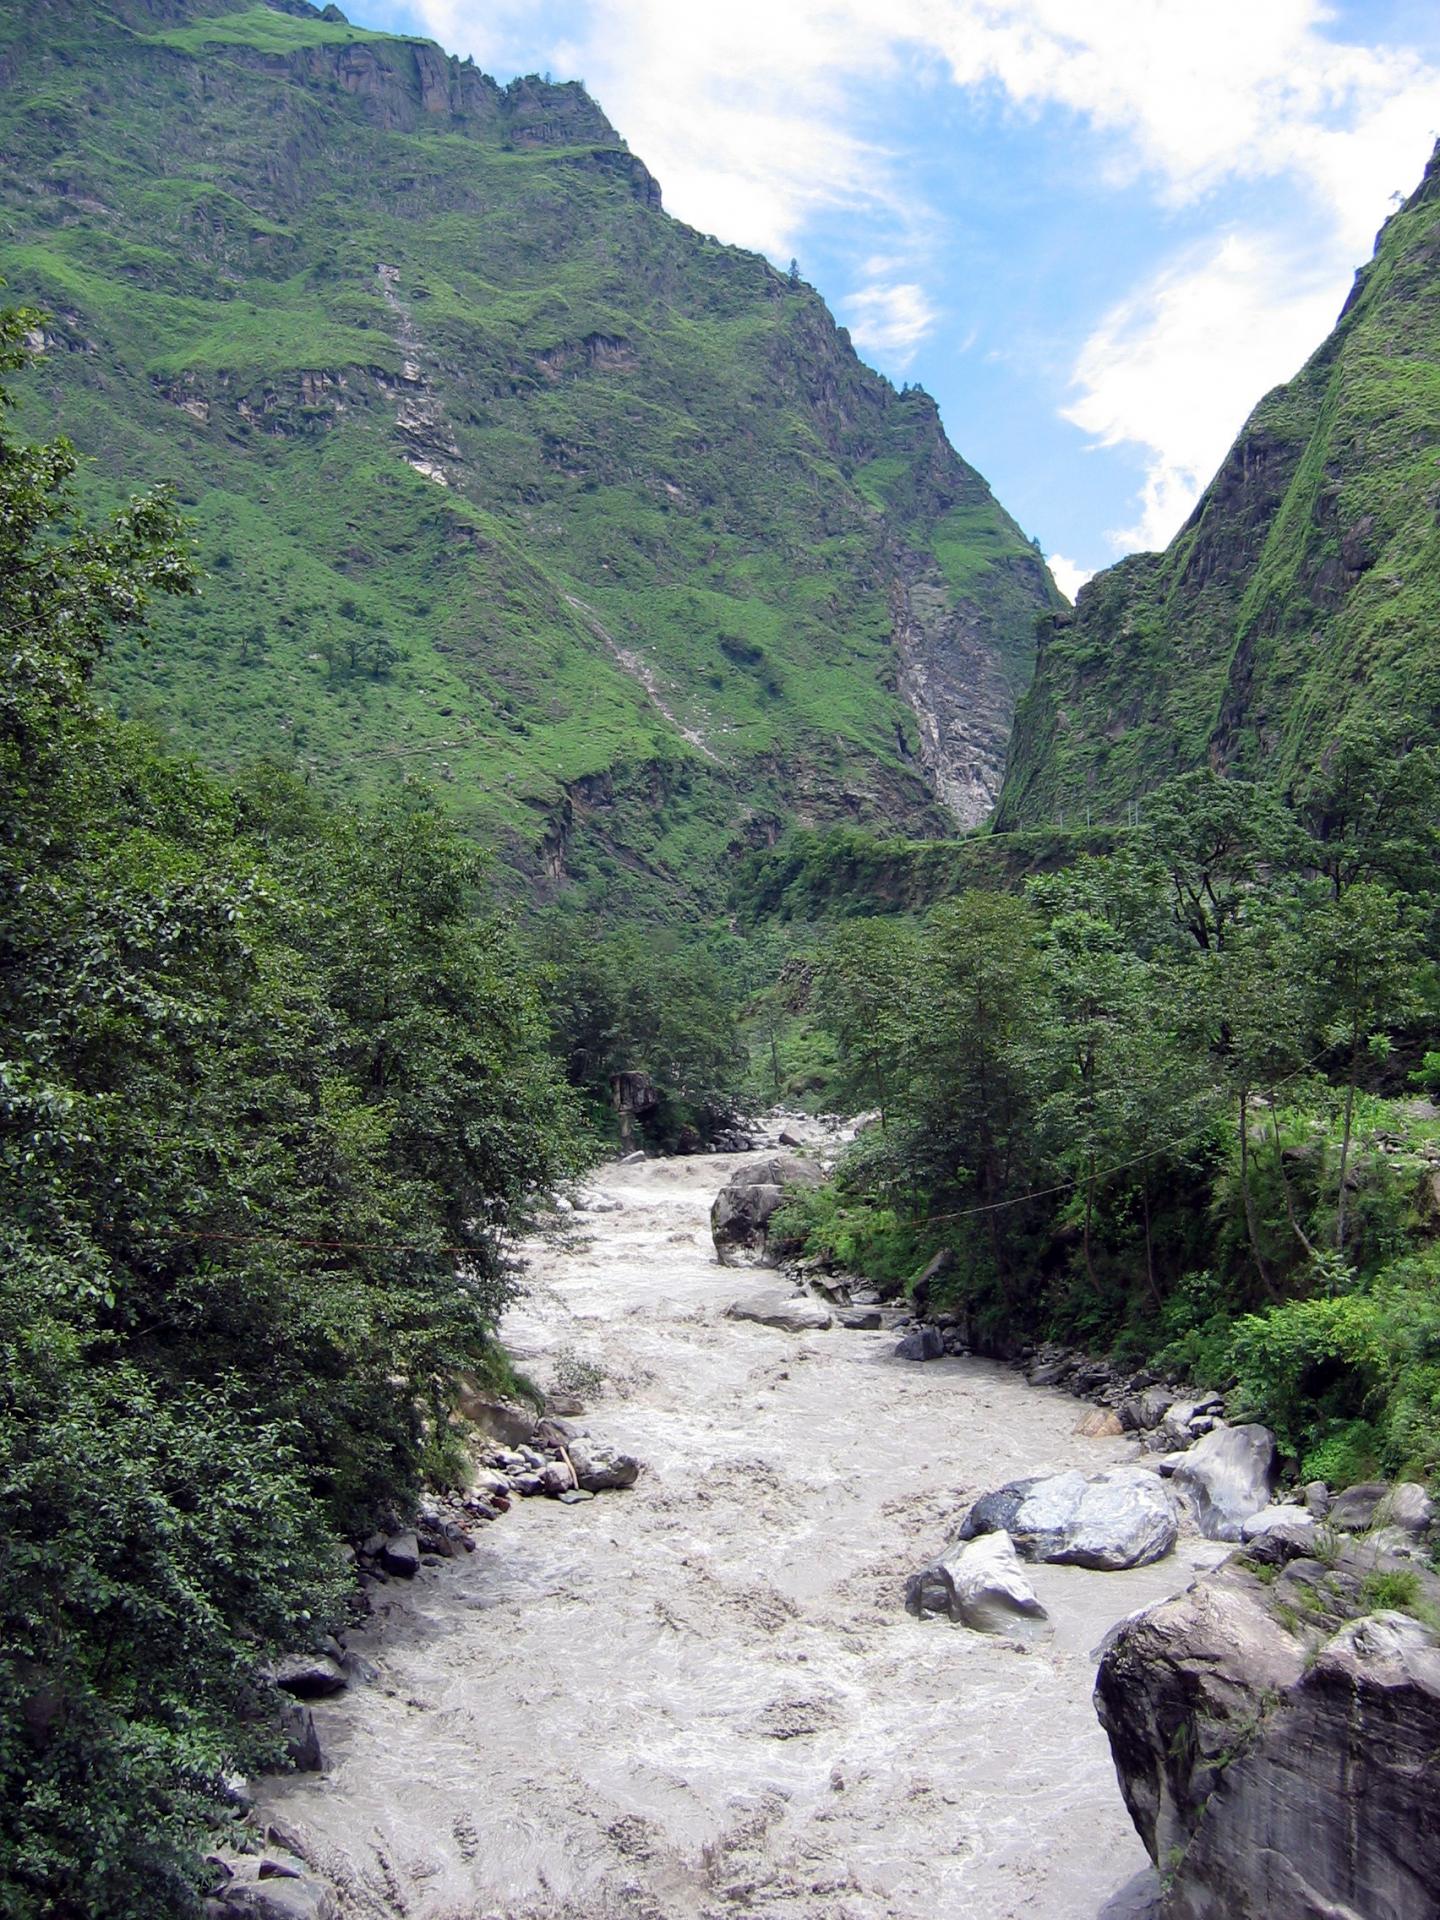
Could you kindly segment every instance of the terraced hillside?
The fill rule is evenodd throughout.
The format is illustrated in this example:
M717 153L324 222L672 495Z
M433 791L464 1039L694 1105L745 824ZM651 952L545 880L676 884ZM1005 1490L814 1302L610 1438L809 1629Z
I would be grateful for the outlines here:
M1186 525L1165 553L1133 555L1083 588L1074 612L1055 615L1042 641L1034 686L1020 710L997 826L1122 819L1126 806L1173 773L1208 764L1287 786L1312 765L1347 722L1359 718L1404 738L1434 740L1440 727L1440 155L1438 147L1419 189L1386 224L1333 332L1294 380L1263 398Z
M368 33L296 0L23 0L0 11L0 255L9 293L48 312L26 426L69 431L101 495L120 477L173 481L193 518L208 582L203 602L161 621L158 644L116 656L110 695L220 765L271 754L342 786L427 773L532 886L625 903L715 899L732 848L768 842L785 824L861 820L932 835L982 819L996 794L1013 703L1030 676L1036 612L1059 604L1039 556L945 438L929 397L897 390L862 365L812 289L665 216L657 184L580 87L521 80L506 88L426 42Z

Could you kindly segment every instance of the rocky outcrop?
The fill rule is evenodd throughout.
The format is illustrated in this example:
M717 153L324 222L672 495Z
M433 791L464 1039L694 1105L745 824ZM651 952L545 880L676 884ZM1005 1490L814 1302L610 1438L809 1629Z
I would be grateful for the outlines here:
M961 1541L1002 1530L1008 1533L1024 1558L1112 1571L1147 1564L1171 1552L1179 1532L1175 1506L1163 1482L1147 1469L1121 1466L1088 1477L1077 1470L1013 1482L980 1498L970 1510L957 1535Z
M1294 1561L1282 1580L1264 1584L1236 1559L1182 1595L1121 1624L1102 1655L1095 1698L1136 1828L1169 1884L1162 1910L1167 1920L1432 1920L1440 1879L1440 1830L1434 1825L1435 1756L1440 1750L1440 1643L1431 1627L1396 1611L1366 1612L1365 1561L1351 1565ZM1292 1602L1303 1587L1313 1596L1303 1609Z
M773 1264L776 1251L770 1223L783 1204L787 1189L819 1186L823 1177L818 1167L791 1154L780 1153L750 1162L736 1169L713 1203L710 1216L712 1237L721 1264Z

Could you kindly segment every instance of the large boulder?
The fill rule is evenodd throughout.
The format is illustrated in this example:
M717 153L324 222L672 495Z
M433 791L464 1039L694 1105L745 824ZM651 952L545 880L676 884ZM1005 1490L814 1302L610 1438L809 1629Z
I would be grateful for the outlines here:
M326 1697L342 1691L348 1685L348 1676L338 1660L328 1653L321 1651L285 1655L276 1661L270 1670L275 1686L298 1699L307 1700Z
M937 1327L927 1324L913 1328L904 1334L896 1344L895 1356L901 1359L921 1362L944 1357L945 1352L943 1336Z
M1151 1563L1172 1550L1179 1532L1175 1506L1164 1483L1144 1468L1119 1466L1088 1477L1076 1470L1011 1483L982 1497L970 1510L957 1536L963 1541L1001 1530L1007 1532L1024 1558L1105 1570L1119 1570Z
M790 1189L819 1186L823 1177L816 1166L791 1154L777 1153L737 1167L711 1207L711 1230L717 1256L722 1264L774 1264L775 1251L769 1226Z
M990 1632L1012 1631L1023 1621L1045 1618L1045 1610L1025 1576L1009 1533L998 1531L951 1547L943 1557L907 1582L906 1605L915 1613L942 1613L974 1630Z
M518 1405L477 1387L472 1381L462 1378L457 1388L455 1402L457 1412L500 1444L511 1448L532 1443L539 1417L533 1408Z
M1172 1481L1192 1511L1199 1530L1209 1539L1239 1541L1244 1523L1269 1505L1278 1469L1278 1455L1273 1435L1261 1425L1219 1426L1198 1439L1175 1465Z
M1440 1877L1440 1827L1434 1820L1434 1754L1440 1750L1440 1645L1433 1630L1399 1613L1383 1612L1344 1622L1315 1647L1271 1614L1265 1590L1228 1567L1177 1598L1124 1622L1102 1656L1096 1698L1127 1804L1152 1858L1172 1882L1163 1913L1175 1920L1433 1920Z
M806 1294L788 1292L778 1287L759 1290L737 1300L726 1309L726 1316L738 1320L747 1320L788 1332L824 1331L833 1325L834 1315L823 1303Z
M640 1470L640 1461L609 1444L582 1433L571 1437L564 1443L578 1489L590 1493L631 1487L636 1483Z

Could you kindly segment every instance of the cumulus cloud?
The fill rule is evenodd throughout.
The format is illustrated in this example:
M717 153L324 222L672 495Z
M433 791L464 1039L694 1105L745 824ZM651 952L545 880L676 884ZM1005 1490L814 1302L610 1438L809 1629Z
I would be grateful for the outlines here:
M1066 598L1073 603L1081 587L1093 576L1094 570L1085 568L1060 553L1047 555L1047 564L1057 587Z
M856 347L885 360L887 364L901 370L908 366L921 342L933 332L940 316L920 285L914 281L889 284L877 283L860 288L840 302Z
M1217 231L1207 251L1172 261L1131 292L1077 351L1071 419L1102 445L1138 448L1146 474L1135 525L1116 532L1119 545L1168 538L1259 392L1294 369L1320 336L1392 190L1413 180L1440 119L1440 68L1409 49L1342 42L1324 0L1039 0L738 0L678 7L673 0L408 0L445 42L496 64L546 64L584 76L633 146L657 170L672 212L723 239L761 249L783 267L814 218L837 209L880 218L885 259L867 269L859 255L876 251L875 220L857 220L856 292L848 303L857 344L901 367L938 320L925 287L931 218L902 158L872 124L876 90L895 81L952 87L1001 103L1012 116L1067 113L1097 141L1105 178L1145 189L1163 206L1198 208L1225 186L1269 180L1298 185L1312 207L1302 270L1260 229Z

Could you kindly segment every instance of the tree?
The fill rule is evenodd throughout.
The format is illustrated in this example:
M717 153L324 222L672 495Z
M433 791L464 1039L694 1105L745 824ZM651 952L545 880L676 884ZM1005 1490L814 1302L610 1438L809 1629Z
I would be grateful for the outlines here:
M1440 854L1440 757L1433 748L1414 745L1416 728L1406 723L1351 721L1316 766L1296 787L1297 816L1311 838L1311 859L1325 878L1336 901L1359 880L1383 880L1414 893L1433 885Z
M1264 870L1293 863L1297 849L1295 830L1280 805L1258 787L1204 770L1177 777L1158 790L1150 804L1142 842L1168 878L1174 922L1206 952L1220 948Z
M909 1027L912 977L917 955L915 937L902 923L876 918L847 922L830 935L817 964L812 1001L818 1020L836 1039L841 1065L840 1094L878 1108L882 1127L888 1126L902 1052Z

